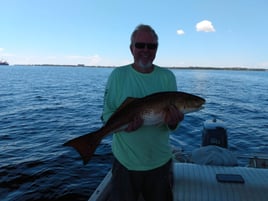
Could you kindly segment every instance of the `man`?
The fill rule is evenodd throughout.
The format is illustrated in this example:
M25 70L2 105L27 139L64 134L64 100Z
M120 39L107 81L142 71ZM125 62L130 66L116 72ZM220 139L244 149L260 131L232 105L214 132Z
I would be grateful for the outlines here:
M113 135L112 148L113 154L115 158L112 171L112 195L111 200L116 201L137 201L141 193L145 201L168 201L172 200L172 195L170 181L170 171L172 154L169 144L169 137L170 131L176 128L178 124L183 118L183 114L179 112L175 106L170 106L165 117L165 124L160 126L143 126L143 120L138 117L128 125L126 129ZM176 79L174 75L170 70L154 65L153 62L155 58L158 46L158 37L154 30L148 25L139 25L134 31L131 36L130 50L134 59L134 63L114 69L108 80L104 100L104 108L102 117L105 122L110 117L127 97L143 97L152 93L164 91L177 91Z

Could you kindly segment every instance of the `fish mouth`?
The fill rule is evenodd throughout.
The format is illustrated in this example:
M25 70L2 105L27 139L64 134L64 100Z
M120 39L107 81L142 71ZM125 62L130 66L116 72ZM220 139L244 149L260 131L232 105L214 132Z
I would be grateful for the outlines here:
M204 106L199 106L201 107L194 108L190 108L184 111L183 113L186 114L194 112L196 112L205 108Z

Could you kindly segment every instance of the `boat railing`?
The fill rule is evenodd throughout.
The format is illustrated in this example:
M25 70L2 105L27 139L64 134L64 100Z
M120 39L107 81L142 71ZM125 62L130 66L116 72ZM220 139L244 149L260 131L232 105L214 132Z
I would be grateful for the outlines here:
M268 170L268 155L260 154L244 154L242 155L238 155L237 158L246 159L248 160L248 167L259 168L267 168Z

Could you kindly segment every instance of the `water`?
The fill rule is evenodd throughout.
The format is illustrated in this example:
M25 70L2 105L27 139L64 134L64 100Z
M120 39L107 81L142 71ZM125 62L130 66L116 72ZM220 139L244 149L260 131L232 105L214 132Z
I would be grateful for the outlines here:
M7 201L24 201L29 200L34 201L87 200L111 166L112 156L110 148L111 136L104 139L89 164L84 166L78 155L73 149L61 146L63 143L72 138L95 130L102 125L100 119L104 89L108 76L112 70L111 68L59 67L43 67L18 66L14 67L0 67L0 74L0 200ZM179 128L171 137L171 144L186 151L190 151L200 146L202 123L206 120L215 117L225 121L228 126L229 136L229 146L231 150L239 154L257 153L268 154L268 72L252 71L197 70L174 70L180 90L202 96L207 100L206 107L201 111L187 115Z

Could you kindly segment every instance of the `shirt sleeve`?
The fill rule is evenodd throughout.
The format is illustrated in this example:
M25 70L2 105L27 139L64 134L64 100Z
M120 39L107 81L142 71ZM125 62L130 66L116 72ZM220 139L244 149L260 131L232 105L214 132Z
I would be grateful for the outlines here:
M103 123L107 122L107 121L114 112L116 111L117 107L115 103L116 95L117 87L116 85L117 80L116 78L117 76L114 70L109 77L107 82L104 95L103 112L101 118L103 122Z

